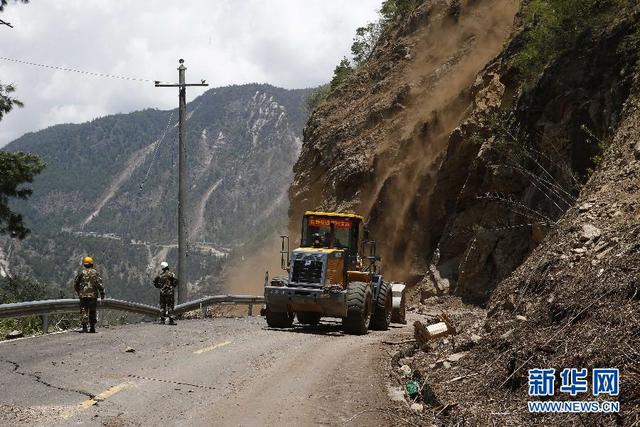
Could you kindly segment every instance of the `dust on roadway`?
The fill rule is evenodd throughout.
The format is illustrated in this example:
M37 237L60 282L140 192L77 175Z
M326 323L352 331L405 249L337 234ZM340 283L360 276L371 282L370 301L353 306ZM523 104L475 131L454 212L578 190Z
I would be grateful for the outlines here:
M317 329L294 324L293 328L282 330L268 329L262 317L183 320L176 327L146 323L99 329L97 334L64 333L0 343L0 425L203 425L242 426L265 425L317 425L382 426L395 424L382 367L385 362L382 341L407 332L407 328L394 325L386 332L371 331L367 336L349 336L342 333L339 321L325 320ZM125 352L130 347L136 352Z

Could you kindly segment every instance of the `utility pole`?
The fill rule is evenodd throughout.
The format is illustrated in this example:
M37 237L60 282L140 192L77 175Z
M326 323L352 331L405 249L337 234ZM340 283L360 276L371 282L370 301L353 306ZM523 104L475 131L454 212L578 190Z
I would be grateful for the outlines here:
M186 86L208 86L203 79L200 84L185 84L185 71L184 60L180 58L178 70L179 77L178 84L162 84L156 80L155 87L179 87L179 157L178 172L179 176L178 195L178 267L177 271L178 277L178 304L187 302L187 290L188 280L186 264L187 259L186 248L186 221L187 195L188 187L186 135Z

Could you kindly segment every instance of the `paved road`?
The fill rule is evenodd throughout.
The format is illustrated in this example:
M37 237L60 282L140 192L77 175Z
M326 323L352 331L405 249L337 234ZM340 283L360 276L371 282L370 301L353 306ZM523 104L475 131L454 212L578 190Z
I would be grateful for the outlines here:
M203 425L242 426L265 425L393 425L388 412L377 411L391 406L381 368L383 361L380 341L407 331L406 327L384 332L371 332L364 337L346 336L340 332L339 324L327 322L315 330L299 326L286 330L269 330L262 318L186 320L175 326L141 324L102 329L96 334L65 333L0 343L0 425ZM129 347L136 349L132 354L124 351Z

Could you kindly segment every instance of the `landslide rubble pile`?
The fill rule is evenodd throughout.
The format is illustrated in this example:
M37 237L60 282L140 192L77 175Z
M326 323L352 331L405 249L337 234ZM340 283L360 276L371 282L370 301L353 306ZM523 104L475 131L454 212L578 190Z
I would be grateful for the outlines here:
M474 334L476 339L460 339L458 344L449 340L435 342L422 353L418 350L411 361L411 369L420 370L429 388L433 411L415 416L422 423L427 419L447 425L467 422L471 425L486 425L496 421L501 425L635 425L640 419L640 198L640 83L636 78L631 96L626 104L622 121L598 169L584 188L576 205L567 212L553 230L511 277L501 283L491 297L486 320L470 322L476 309L467 306L467 314L460 318L465 306L448 301L442 306L426 300L434 308L425 308L426 312L444 310L456 313L460 331L467 335ZM619 368L621 377L619 400L621 404L621 414L579 416L575 414L533 415L528 412L528 368L555 368L557 372L567 367L586 368ZM442 365L451 355L467 351L453 366ZM556 393L558 401L569 397ZM588 393L584 400L593 400Z

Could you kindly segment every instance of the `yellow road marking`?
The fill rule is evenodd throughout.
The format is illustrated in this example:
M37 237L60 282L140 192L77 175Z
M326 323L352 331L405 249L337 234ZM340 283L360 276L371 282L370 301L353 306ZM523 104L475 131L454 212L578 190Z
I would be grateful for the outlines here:
M194 354L200 354L211 351L218 348L225 346L232 343L230 341L226 341L221 343L208 347L198 350L194 351Z
M104 400L123 390L129 388L134 385L132 382L124 382L108 389L97 395L93 398L87 400L79 404L79 405L72 409L63 413L61 418L67 419L71 417L77 413L86 409L94 405L99 402Z

